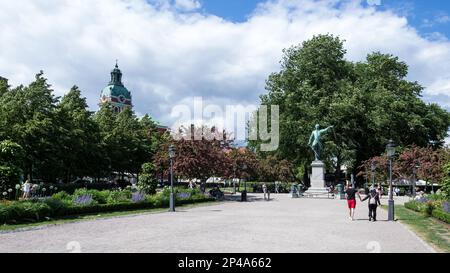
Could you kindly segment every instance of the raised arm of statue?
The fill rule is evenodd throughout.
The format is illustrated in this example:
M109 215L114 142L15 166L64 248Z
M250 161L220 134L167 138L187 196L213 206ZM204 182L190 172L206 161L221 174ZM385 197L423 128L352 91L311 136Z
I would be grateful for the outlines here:
M320 131L321 133L325 133L331 129L335 127L333 126L329 126L329 127Z

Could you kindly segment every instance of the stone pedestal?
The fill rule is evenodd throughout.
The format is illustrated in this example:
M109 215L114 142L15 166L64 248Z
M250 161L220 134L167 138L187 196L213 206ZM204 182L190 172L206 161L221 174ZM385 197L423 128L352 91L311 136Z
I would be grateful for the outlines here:
M314 161L312 164L311 186L305 193L305 195L314 196L320 197L321 195L325 197L327 196L328 192L327 188L325 186L325 164L321 161Z

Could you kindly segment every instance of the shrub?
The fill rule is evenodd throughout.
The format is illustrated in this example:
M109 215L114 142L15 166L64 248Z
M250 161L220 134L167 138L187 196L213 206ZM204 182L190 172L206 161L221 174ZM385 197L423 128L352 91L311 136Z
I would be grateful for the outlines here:
M108 200L109 194L110 196L110 191L106 190L102 191L96 190L89 190L85 188L81 189L77 189L74 193L75 198L79 196L83 196L90 195L94 201L100 204L106 204Z
M131 202L131 196L132 194L130 190L124 190L122 191L119 190L115 191L111 191L107 199L107 204L113 204L122 203Z
M140 175L138 183L138 188L148 194L155 194L158 186L158 181L155 176L155 166L151 163L146 163L142 165L142 172Z
M56 193L52 195L52 198L57 200L65 202L73 200L72 199L72 198L67 192L63 191Z
M421 203L420 203L416 201L409 201L411 202L407 202L403 205L407 208L414 211L418 212L422 212L421 207Z
M435 208L432 212L432 216L442 221L450 224L450 213L448 213L438 208Z
M79 190L76 197L71 196L64 192L60 192L49 198L43 198L24 201L5 202L0 204L0 223L39 221L46 217L59 217L84 214L120 211L143 209L153 208L157 207L162 208L169 206L169 190L165 190L163 193L151 196L147 196L142 193L136 193L132 194L131 191L117 191L111 192L107 199L113 198L115 203L100 204L94 200L94 196L87 193L91 191L85 191ZM177 198L177 205L203 202L214 200L206 197L197 190L176 189L182 198ZM133 195L133 203L131 200L130 195ZM126 200L120 203L119 200Z
M95 202L92 196L93 195L87 194L83 194L85 195L78 195L74 197L74 205L79 206L87 206L97 204L99 203Z

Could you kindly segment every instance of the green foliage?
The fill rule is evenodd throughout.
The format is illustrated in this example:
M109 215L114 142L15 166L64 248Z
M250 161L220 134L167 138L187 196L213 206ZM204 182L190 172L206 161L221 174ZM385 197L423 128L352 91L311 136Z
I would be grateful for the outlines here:
M356 168L364 161L385 151L385 145L391 137L398 145L403 147L414 144L421 146L427 146L430 140L442 140L446 137L450 123L450 113L435 104L427 104L421 100L422 87L416 82L407 81L408 65L394 56L378 53L369 54L365 62L355 63L343 59L346 52L343 46L343 41L333 35L319 35L299 46L289 48L284 51L281 71L268 77L266 88L269 92L261 97L261 105L280 105L280 148L275 152L279 157L293 161L296 166L304 165L306 170L313 159L313 154L307 142L315 124L319 122L322 127L334 125L334 130L325 136L324 162L339 175L340 167L344 164L356 172ZM258 150L262 141L250 141L250 146Z
M78 189L73 193L74 198L85 195L91 195L94 201L98 202L100 204L104 204L108 203L108 201L112 192L111 192L107 190L102 191L96 190L89 190L85 188L81 188L83 189Z
M138 183L138 187L139 189L147 194L155 194L158 184L158 180L156 179L156 175L155 166L151 163L144 163L142 167L142 172L140 175Z
M117 190L115 191L111 191L107 199L107 203L110 204L124 203L128 203L131 202L132 192L129 190L125 190L119 191L121 190Z
M21 146L18 144L9 140L5 140L0 142L0 192L4 192L11 188L14 189L15 185L19 183L21 171L20 167L24 156L24 152Z
M432 212L432 216L440 220L449 224L450 224L450 213L447 213L443 211L443 210L439 208L435 208Z
M41 221L48 217L56 218L59 217L96 213L120 211L169 207L169 193L167 190L160 194L148 196L143 202L135 203L130 202L131 195L131 191L115 191L110 193L110 197L114 196L112 200L108 199L108 204L100 204L97 202L83 206L77 206L66 201L71 200L75 197L63 192L56 194L51 198L26 201L18 201L5 204L0 204L0 224L7 223L17 223ZM189 193L189 198L177 198L177 205L212 201L215 199L207 198L197 190L177 189L177 193ZM102 195L107 192L96 192L84 190L79 190L76 194L82 195L85 194Z
M0 143L0 166L9 167L8 172L15 171L22 171L25 178L44 180L49 183L53 183L57 180L61 179L65 182L73 181L78 177L90 176L96 178L108 177L112 172L121 173L139 173L142 163L152 161L153 156L164 139L156 129L156 123L147 115L141 119L137 118L130 108L119 114L112 113L109 105L104 105L95 115L88 110L88 106L78 87L74 86L63 98L55 97L53 90L41 71L30 85L12 88L4 81L0 80L0 140L7 140ZM14 149L5 154L5 146ZM7 164L5 160L6 155L13 161ZM2 181L7 177L5 168Z
M72 200L71 194L70 196L67 192L63 191L61 191L52 195L52 199L53 199L66 202L70 200Z
M442 184L442 188L441 188L443 195L444 195L448 198L450 198L450 162L446 164L443 169L444 177Z

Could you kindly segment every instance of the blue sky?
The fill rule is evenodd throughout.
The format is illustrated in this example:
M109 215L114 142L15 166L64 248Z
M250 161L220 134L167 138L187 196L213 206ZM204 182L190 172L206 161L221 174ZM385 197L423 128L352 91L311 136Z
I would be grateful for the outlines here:
M445 35L448 39L450 36L450 1L446 0L379 0L382 2L376 7L381 10L391 10L403 16L407 17L410 24L420 31L422 35L431 35L438 32ZM202 5L204 12L214 14L234 22L244 22L253 11L259 3L267 1L259 0L198 0Z

